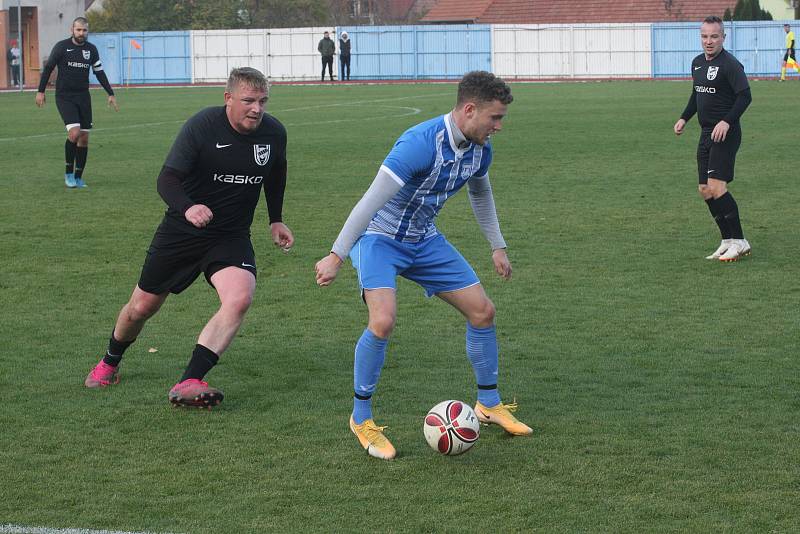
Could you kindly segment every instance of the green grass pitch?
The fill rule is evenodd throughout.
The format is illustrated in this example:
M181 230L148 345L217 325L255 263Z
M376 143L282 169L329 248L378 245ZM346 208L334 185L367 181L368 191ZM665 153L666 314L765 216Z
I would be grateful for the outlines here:
M346 426L351 405L353 345L367 322L349 262L331 288L316 287L313 266L328 250L353 205L367 188L393 142L409 126L451 109L456 89L452 84L365 86L274 86L268 108L289 130L289 180L284 208L285 221L296 234L296 247L286 256L269 243L263 201L252 230L260 272L255 301L237 338L208 379L226 392L225 402L213 411L174 409L166 393L179 377L202 326L216 309L216 295L201 279L183 294L169 299L125 356L120 386L94 392L81 383L104 349L117 313L135 285L149 240L164 211L154 181L182 121L204 106L222 104L222 88L119 89L120 113L106 109L103 92L93 91L96 130L91 134L86 191L63 188L63 131L51 91L44 111L35 107L33 94L0 94L4 127L0 137L0 225L2 232L0 411L0 524L192 533L289 532L790 532L800 525L800 361L798 357L798 139L796 83L752 82L754 102L743 117L743 142L732 187L754 255L731 265L703 260L719 243L716 228L696 190L696 119L678 139L671 130L689 95L689 82L620 82L516 85L505 127L494 139L495 156L490 177L514 272L507 283L492 272L490 251L472 216L465 192L454 197L440 215L438 226L474 266L498 310L501 392L507 402L517 398L520 418L535 428L533 438L509 438L496 427L485 428L476 446L464 457L443 457L430 450L422 436L422 417L431 406L450 397L475 402L474 381L464 350L464 321L455 311L404 280L398 285L399 315L375 402L375 415L400 453L392 463L368 458Z

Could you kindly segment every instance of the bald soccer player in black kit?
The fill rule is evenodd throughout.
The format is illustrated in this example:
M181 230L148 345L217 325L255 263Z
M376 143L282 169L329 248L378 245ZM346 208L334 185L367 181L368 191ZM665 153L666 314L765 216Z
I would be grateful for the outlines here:
M58 77L56 83L56 105L67 130L67 139L65 143L65 185L69 188L85 188L86 184L82 177L88 156L89 132L93 125L91 98L89 91L89 73L90 67L108 95L108 105L118 111L116 100L111 86L103 69L97 48L87 40L88 34L88 22L84 17L77 17L72 24L70 38L60 41L53 47L42 73L35 101L37 106L43 107L45 103L45 90L53 69L58 68Z
M720 231L722 239L718 248L705 259L727 262L734 261L751 253L751 246L744 237L737 204L726 185L734 179L735 158L742 139L740 118L752 100L749 84L742 64L723 48L725 36L723 22L718 16L706 17L701 26L701 41L704 52L692 60L693 87L686 107L673 129L677 135L681 135L688 120L697 113L701 131L697 152L697 160L699 179L699 193L705 201Z
M218 295L221 306L200 333L185 372L168 394L169 401L176 405L210 407L222 401L223 393L203 380L235 336L252 301L256 285L256 260L250 237L250 229L262 190L267 203L271 236L275 245L287 252L295 242L292 233L282 221L282 208L287 172L286 149L286 130L278 120L264 112L268 96L268 83L262 72L245 66L231 71L225 93L225 106L206 108L189 119L183 126L168 155L157 181L158 192L169 206L148 250L139 281L128 302L121 310L104 356L85 379L85 387L96 388L117 384L120 363L124 352L135 340L147 320L157 312L169 294L182 292L202 273Z

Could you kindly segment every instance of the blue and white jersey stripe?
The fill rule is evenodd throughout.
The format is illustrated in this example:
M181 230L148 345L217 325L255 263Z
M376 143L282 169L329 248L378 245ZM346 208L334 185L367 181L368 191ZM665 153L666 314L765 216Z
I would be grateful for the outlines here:
M365 232L384 234L402 242L417 242L438 234L434 219L448 198L464 186L469 179L479 179L487 176L492 157L492 150L489 143L483 146L472 143L460 150L455 144L447 115L443 115L417 125L403 133L380 167L402 186L401 190L374 215Z

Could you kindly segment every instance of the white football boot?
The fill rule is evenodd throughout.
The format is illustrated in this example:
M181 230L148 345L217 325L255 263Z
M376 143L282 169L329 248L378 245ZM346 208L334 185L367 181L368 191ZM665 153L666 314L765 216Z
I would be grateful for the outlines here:
M723 239L720 244L718 248L710 255L705 257L705 259L710 260L717 260L727 251L731 244L735 240L731 239Z
M734 239L727 251L719 257L719 260L725 262L737 261L740 257L750 255L751 251L751 247L749 243L746 239Z

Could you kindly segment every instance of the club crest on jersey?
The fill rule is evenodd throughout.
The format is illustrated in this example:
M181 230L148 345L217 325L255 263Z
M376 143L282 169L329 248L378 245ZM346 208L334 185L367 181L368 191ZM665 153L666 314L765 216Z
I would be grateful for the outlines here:
M254 156L255 160L258 165L263 166L268 162L270 155L270 145L262 145L258 144L253 146L254 152Z
M91 55L91 54L90 50L82 50L82 54L85 60L89 60Z
M719 68L718 66L709 66L707 73L707 78L709 81L715 79L717 75Z
M472 165L463 165L461 169L460 175L462 179L468 179L472 174Z

